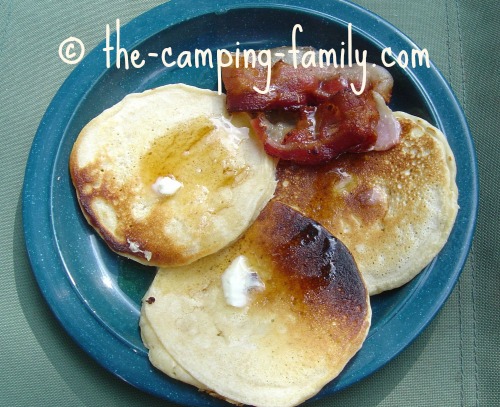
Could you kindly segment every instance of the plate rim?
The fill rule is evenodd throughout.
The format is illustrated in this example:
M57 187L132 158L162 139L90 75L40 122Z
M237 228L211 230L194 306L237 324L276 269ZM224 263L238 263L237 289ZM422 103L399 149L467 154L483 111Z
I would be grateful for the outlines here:
M59 302L77 294L67 280L62 280L54 284L46 265L63 263L63 257L57 249L56 242L50 241L50 245L37 247L36 242L41 227L52 231L51 237L55 236L50 216L50 204L55 177L54 168L50 172L48 185L37 184L38 176L36 169L42 165L47 165L49 145L44 139L49 131L55 128L57 134L64 135L81 101L107 71L97 56L104 43L103 39L73 71L63 83L50 103L38 127L27 161L22 193L22 213L25 242L29 260L38 285L51 310L66 331L81 348L102 366L133 386L162 398L179 403L185 403L182 394L171 390L169 394L151 386L145 381L119 371L120 366L106 354L95 350L104 343L116 345L116 336L106 329L100 335L99 339L89 337L85 343L78 331L83 326L74 322L70 316L74 312L103 326L87 308L65 303L63 308ZM180 0L162 4L138 16L120 28L124 40L122 46L129 50L156 34L183 22L206 14L227 12L235 9L254 8L284 9L310 13L338 21L337 17L328 14L328 8L334 15L335 7L340 5L356 11L369 19L375 19L396 34L400 43L417 47L408 37L390 23L363 7L343 0L338 0L324 4L313 4L314 10L305 0L290 0L285 4L264 0L234 5L231 0L224 0L195 9L185 9L180 18L174 18L152 26L144 27L146 21L156 18L158 13L169 15L168 10L180 4L192 5L192 1ZM463 245L444 289L440 291L439 300L435 302L424 320L413 330L417 332L385 360L375 363L377 367L360 377L354 378L343 385L331 386L325 394L322 390L321 395L329 395L355 383L379 369L410 345L433 319L451 293L465 264L471 246L476 224L479 192L477 161L472 137L463 111L456 97L444 77L431 61L431 71L437 81L443 86L459 120L455 125L461 129L466 151L470 153L469 158L471 189L468 204L468 218L460 225L455 224L454 229L460 227ZM449 126L438 113L432 100L426 100L440 128ZM117 351L121 354L128 353L129 347L119 338L121 345ZM50 198L44 207L36 207L34 203L41 204L37 199ZM154 372L149 364L142 361L138 367ZM205 405L221 405L208 397ZM54 164L60 149L58 144L57 152L50 164ZM70 111L61 110L62 105L71 106ZM379 43L370 33L369 39ZM43 209L41 217L36 209ZM380 336L380 332L374 332L374 336ZM357 30L366 35L366 30ZM419 79L415 85L421 86ZM63 264L63 274L67 270ZM413 289L412 294L419 295ZM186 385L175 383L181 387ZM427 92L422 94L427 98Z

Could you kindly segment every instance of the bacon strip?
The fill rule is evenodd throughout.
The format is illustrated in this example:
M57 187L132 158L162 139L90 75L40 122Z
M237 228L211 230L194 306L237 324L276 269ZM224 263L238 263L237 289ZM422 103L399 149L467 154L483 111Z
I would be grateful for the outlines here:
M240 59L239 64L240 68L236 68L236 63L222 69L222 78L227 92L226 103L229 112L239 112L244 111L253 113L252 127L261 139L268 154L281 159L293 161L300 164L319 164L330 160L345 152L359 152L388 149L399 141L399 125L385 103L390 100L393 82L391 75L383 68L371 65L367 66L367 80L363 94L358 96L353 93L349 84L353 83L358 90L362 79L362 67L338 68L332 66L303 68L300 64L297 68L280 59L271 67L270 90L267 94L260 94L253 88L266 89L267 68L261 66L242 68L244 61ZM269 111L288 112L295 112L295 122L292 128L280 124L276 125L270 119ZM281 136L275 136L282 131Z
M254 67L244 68L244 60L241 56L236 69L236 61L230 66L222 68L222 78L227 94L227 107L229 112L258 111L288 108L306 105L316 105L325 101L338 92L347 88L353 83L358 90L362 81L362 68L358 66L340 68L336 68L332 65L321 67L312 67L304 68L301 64L296 67L281 60L272 65L270 80L270 91L266 94L261 94L255 91L254 87L262 90L266 88L267 68L258 64ZM365 91L373 90L380 94L387 103L391 99L393 81L392 76L384 68L368 64Z
M268 136L269 127L273 125L262 111L252 121L252 125L256 133L263 143L265 151L272 156L302 164L319 164L330 160L345 152L361 152L371 150L377 139L376 127L379 115L374 99L366 94L357 96L348 90L344 90L332 97L330 101L323 103L316 107L305 106L300 109L300 116L295 128L287 133L282 142Z
M348 86L348 82L337 74L326 77L326 75L318 75L317 69L310 69L300 66L296 68L282 61L277 61L271 69L270 91L266 94L261 94L255 91L254 87L265 90L266 85L267 69L258 65L254 68L237 68L233 65L222 70L222 77L227 93L227 107L229 112L256 111L271 110L296 107L306 105L316 105Z

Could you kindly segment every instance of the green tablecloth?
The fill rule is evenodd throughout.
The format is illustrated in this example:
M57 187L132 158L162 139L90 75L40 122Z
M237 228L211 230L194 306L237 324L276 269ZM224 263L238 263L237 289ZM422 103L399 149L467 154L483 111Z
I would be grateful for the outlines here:
M498 294L500 287L498 240L499 213L498 196L499 104L499 36L500 8L497 1L447 0L420 1L364 0L358 3L385 18L404 32L419 45L428 49L431 58L451 84L466 113L477 148L481 181L480 213L474 244L464 271L453 293L438 316L415 342L394 360L373 375L346 390L310 405L319 406L500 406L500 355ZM1 193L0 350L0 406L170 406L174 405L136 390L99 366L74 343L54 318L39 291L27 259L22 232L21 205L21 189L28 152L41 117L61 83L71 72L73 66L62 63L58 56L58 45L71 34L81 38L89 52L104 37L104 26L118 18L124 23L162 2L125 0L101 1L50 1L26 2L5 0L0 2L0 81ZM175 1L171 1L172 13L175 13Z

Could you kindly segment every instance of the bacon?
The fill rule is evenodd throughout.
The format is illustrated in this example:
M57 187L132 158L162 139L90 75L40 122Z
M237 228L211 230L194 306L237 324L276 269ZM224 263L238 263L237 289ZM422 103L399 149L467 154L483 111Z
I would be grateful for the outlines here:
M258 64L246 67L242 56L238 62L222 69L222 78L227 94L227 107L229 112L254 111L270 110L295 107L305 105L317 105L327 100L336 93L349 87L351 83L359 90L362 79L362 67L356 66L340 68L333 65L304 68L301 64L295 68L292 64L279 60L272 65L270 79L270 88L268 93L262 94L255 91L254 87L261 90L266 89L267 68ZM373 90L379 93L388 103L392 92L393 80L388 71L381 67L370 64L366 67L366 80L365 91Z
M376 126L379 116L375 100L367 94L357 96L347 89L332 97L330 101L322 103L318 106L305 106L300 109L296 127L285 134L281 142L276 138L269 137L270 128L274 124L260 111L252 121L252 126L264 145L264 149L269 155L300 164L308 164L312 165L326 162L345 152L362 152L372 150L377 140Z
M393 115L391 110L385 103L384 99L377 93L373 91L373 95L379 115L379 119L376 127L377 139L375 145L373 146L373 150L378 151L382 151L390 149L398 143L401 130L400 124Z
M244 61L242 57L239 62L240 67L236 69L236 63L222 69L222 77L227 92L226 103L229 112L249 112L253 115L252 126L264 145L265 150L269 155L301 164L319 164L330 160L345 152L360 152L389 149L399 141L400 126L385 103L390 100L393 83L391 75L383 68L369 64L366 68L366 78L365 91L360 95L355 95L350 86L351 82L359 90L363 74L361 66L336 68L332 65L321 67L305 67L298 65L296 69L288 59L275 61L271 69L269 93L262 94L255 91L254 87L264 91L266 85L268 72L266 67L258 65L254 67L242 68ZM277 112L293 119L291 124L273 120L271 112ZM286 54L287 48L281 48L279 54Z

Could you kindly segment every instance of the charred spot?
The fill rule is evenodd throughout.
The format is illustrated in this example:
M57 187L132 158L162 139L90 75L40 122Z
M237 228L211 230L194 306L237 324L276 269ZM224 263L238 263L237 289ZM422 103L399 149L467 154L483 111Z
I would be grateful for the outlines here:
M341 317L349 322L345 329L354 330L363 322L368 308L366 301L367 291L352 255L343 243L328 232L323 226L279 201L271 201L253 226L250 238L259 240L260 245L273 261L274 276L266 284L267 295L283 298L283 293L286 293L288 304L298 313L302 312L319 321L326 319Z
M155 297L151 296L152 297L150 297L145 301L149 304L153 304L155 301Z
M311 223L306 225L304 229L301 230L297 236L297 239L300 240L300 245L303 246L315 242L320 232L319 225L313 224L315 223Z

